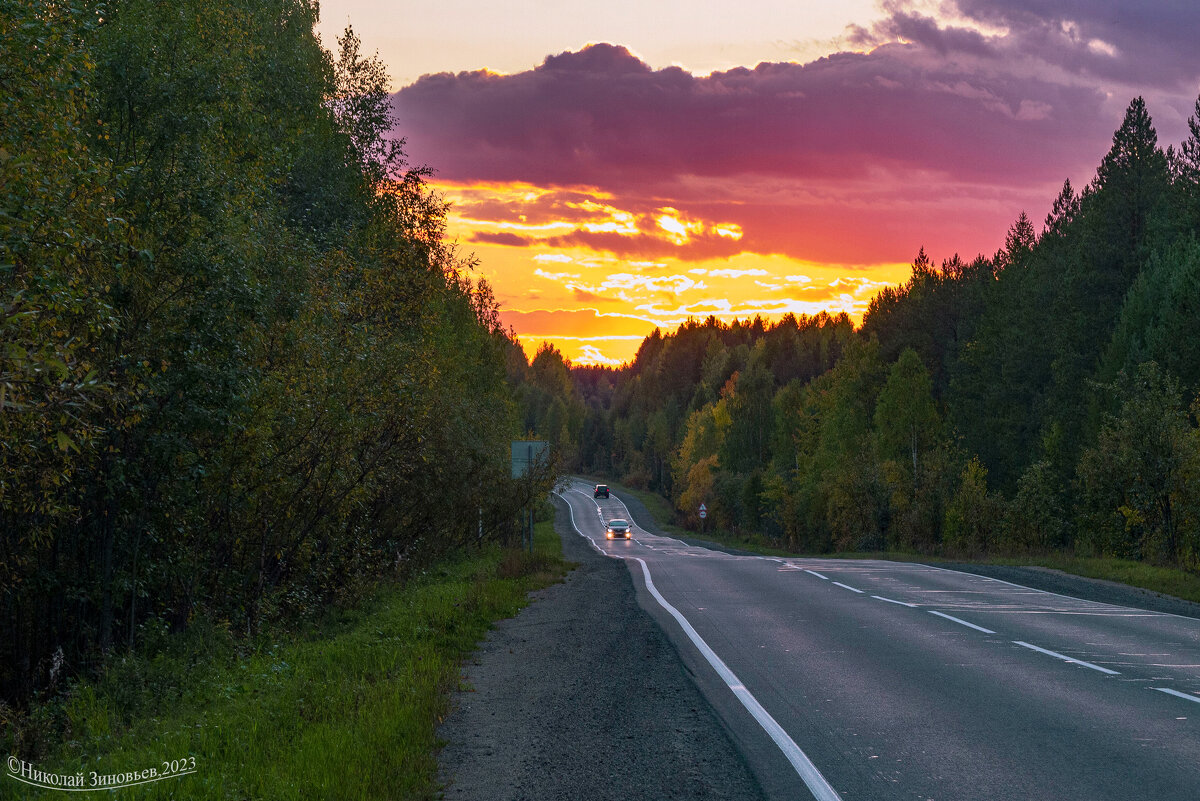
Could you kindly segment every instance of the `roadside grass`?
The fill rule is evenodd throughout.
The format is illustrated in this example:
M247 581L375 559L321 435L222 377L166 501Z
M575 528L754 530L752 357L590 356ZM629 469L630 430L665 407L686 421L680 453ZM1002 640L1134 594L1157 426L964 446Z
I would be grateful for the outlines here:
M1200 604L1200 576L1174 568L1162 567L1129 560L1077 556L1069 554L1048 554L1026 558L994 558L986 561L991 564L1024 566L1029 565L1049 568L1076 575L1115 582L1160 593Z
M948 556L940 557L900 551L803 554L772 546L762 537L739 537L723 531L707 530L702 534L670 522L674 516L674 511L669 501L657 493L629 488L607 479L608 484L619 492L632 495L643 503L660 528L673 536L709 540L730 547L770 556L818 556L823 558L868 559L934 563L949 562L1048 568L1083 577L1110 581L1194 602L1200 604L1200 576L1180 569L1158 566L1129 560L1050 553L1016 556Z
M406 585L381 588L369 603L337 614L301 633L278 634L249 650L218 626L200 624L152 657L131 656L114 662L99 680L74 687L54 710L41 710L43 719L65 719L65 736L34 767L57 774L112 774L161 767L165 761L195 758L195 773L111 792L105 797L148 799L433 799L438 797L436 725L450 712L450 694L460 686L460 666L495 620L513 616L528 602L527 593L560 580L566 568L552 521L536 525L534 553L497 547L447 560ZM6 775L0 776L0 797L62 798L60 790L36 790Z

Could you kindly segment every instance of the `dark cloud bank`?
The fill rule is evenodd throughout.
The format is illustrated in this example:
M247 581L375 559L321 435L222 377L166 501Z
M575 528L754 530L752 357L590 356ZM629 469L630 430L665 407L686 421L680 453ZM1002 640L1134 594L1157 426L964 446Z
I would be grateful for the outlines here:
M769 63L696 77L678 68L653 70L622 47L604 44L549 57L536 69L505 77L481 71L427 76L394 96L400 132L408 138L414 159L433 165L448 179L525 180L539 183L609 185L681 175L720 176L756 174L820 179L866 177L872 169L931 171L969 181L1016 182L1046 179L1046 172L1094 163L1120 120L1111 113L1137 94L1157 95L1171 121L1183 117L1198 88L1200 5L1192 0L1148 4L1089 0L957 0L960 16L1008 31L990 36L959 24L944 24L891 2L885 21L851 31L851 39L873 48L870 53L839 53L808 64Z
M829 194L831 204L846 201L838 193L856 185L859 198L876 188L882 197L927 193L1042 195L1065 178L1086 183L1107 148L1127 102L1145 94L1165 145L1183 136L1183 124L1200 90L1199 2L1178 0L1148 4L1120 0L959 0L948 7L955 22L936 21L897 1L885 4L886 17L869 28L851 28L848 39L868 52L841 52L807 64L765 63L699 77L676 67L654 70L621 46L599 44L549 57L536 69L504 77L483 71L426 76L394 95L398 134L406 136L412 160L433 166L441 178L457 181L525 181L542 185L593 186L617 193L676 198L689 181L694 200L704 196L695 183L714 185L737 177L746 186L779 182Z

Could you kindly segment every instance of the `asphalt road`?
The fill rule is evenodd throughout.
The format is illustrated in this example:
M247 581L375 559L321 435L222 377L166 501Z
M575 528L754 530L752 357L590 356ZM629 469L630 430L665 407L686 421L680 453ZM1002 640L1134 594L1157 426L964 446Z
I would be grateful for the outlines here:
M648 533L636 525L632 541L605 541L603 519L631 516L618 498L594 501L589 486L576 483L562 495L570 504L575 526L596 551L624 561L634 581L639 603L661 624L727 728L768 797L782 799L1089 799L1200 800L1200 620L1054 594L986 577L929 566L889 562L762 557L719 552Z

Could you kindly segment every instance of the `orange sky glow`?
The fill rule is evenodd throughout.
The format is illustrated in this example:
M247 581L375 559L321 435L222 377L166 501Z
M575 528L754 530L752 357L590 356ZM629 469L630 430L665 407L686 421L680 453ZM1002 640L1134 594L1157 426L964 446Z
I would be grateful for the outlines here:
M641 209L624 206L618 198L592 187L551 188L515 182L469 184L435 183L433 188L449 202L448 235L479 260L478 274L490 281L502 306L501 315L530 355L544 341L551 341L572 363L617 365L632 360L643 338L656 327L671 330L688 318L748 319L758 315L773 321L787 313L814 315L821 311L846 312L858 322L872 297L884 286L904 281L911 270L907 262L853 265L807 261L784 255L755 253L725 246L706 256L705 246L739 242L744 237L740 225L731 221L707 218L667 204ZM654 254L646 257L624 256L596 246L589 234L625 238L629 249Z
M1089 183L1131 98L1145 97L1163 146L1183 140L1200 85L1194 36L1200 5L1136 0L1065 4L1048 0L880 0L707 3L701 8L684 0L613 0L605 5L539 0L517 5L455 0L398 15L386 0L325 0L321 6L327 40L349 21L396 75L393 135L403 138L410 162L434 169L432 186L449 204L447 232L492 286L503 314L529 354L549 340L574 362L615 365L630 361L647 333L714 315L724 321L845 311L857 322L881 287L904 282L921 248L935 262L994 255L1021 212L1039 224L1067 178L1079 190Z

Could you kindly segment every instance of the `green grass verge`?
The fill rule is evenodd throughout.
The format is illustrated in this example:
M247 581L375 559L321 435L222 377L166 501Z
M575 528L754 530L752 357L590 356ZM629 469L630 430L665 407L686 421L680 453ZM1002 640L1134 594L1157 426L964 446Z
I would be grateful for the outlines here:
M799 554L772 546L760 538L735 537L727 532L708 530L702 534L669 522L674 516L674 511L669 501L657 493L629 488L612 481L607 481L616 491L634 496L644 504L660 528L673 536L708 539L726 546L771 556L810 555L831 558L861 559L870 558L898 561L949 562L1045 567L1084 577L1111 581L1164 594L1200 604L1200 576L1176 568L1162 567L1129 560L1076 556L1068 553L1027 555L1016 557L997 556L984 558L954 557L939 558L917 553L893 551L870 553Z
M549 521L537 524L534 554L496 548L444 562L405 586L382 588L370 603L339 614L301 634L281 635L249 652L216 626L198 626L154 657L131 657L114 662L99 680L75 687L53 712L66 722L64 738L35 765L43 771L69 775L111 774L162 767L164 761L194 758L196 772L106 794L105 798L168 799L430 799L438 797L436 726L450 710L450 693L461 685L460 664L495 620L515 615L527 602L527 592L559 580L565 571L560 542ZM64 798L60 790L34 790L6 773L0 776L0 797ZM36 727L37 712L24 725Z
M1034 557L1022 558L997 558L986 560L991 564L1046 567L1081 576L1111 581L1156 592L1194 602L1200 604L1200 576L1179 569L1156 566L1136 561L1106 558L1082 557L1069 554L1051 554Z

